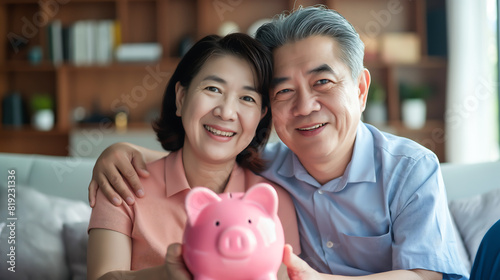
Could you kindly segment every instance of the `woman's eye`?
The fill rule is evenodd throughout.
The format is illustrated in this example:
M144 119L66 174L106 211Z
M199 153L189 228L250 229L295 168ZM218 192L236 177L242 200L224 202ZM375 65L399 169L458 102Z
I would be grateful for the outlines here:
M209 86L210 87L206 87L205 89L213 92L217 92L217 93L221 91L219 89L215 87Z
M255 102L255 99L253 97L249 96L243 96L241 99L245 101L251 102Z

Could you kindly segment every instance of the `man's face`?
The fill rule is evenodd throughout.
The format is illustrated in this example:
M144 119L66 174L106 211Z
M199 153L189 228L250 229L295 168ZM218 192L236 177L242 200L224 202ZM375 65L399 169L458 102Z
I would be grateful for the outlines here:
M304 165L308 162L316 162L320 160L349 162L351 156L357 128L366 100L370 78L366 69L357 80L353 81L350 70L341 60L339 47L336 41L326 36L312 36L296 42L286 44L274 51L274 67L273 84L271 88L271 106L275 129L281 139L299 158Z

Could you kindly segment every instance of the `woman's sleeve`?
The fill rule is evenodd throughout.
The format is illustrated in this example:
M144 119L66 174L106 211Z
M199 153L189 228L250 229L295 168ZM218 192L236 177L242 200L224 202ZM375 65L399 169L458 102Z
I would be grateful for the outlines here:
M94 228L98 228L112 230L116 231L131 237L132 227L134 217L132 208L125 203L118 207L112 204L104 195L100 189L98 189L96 199L96 204L92 210L88 230L89 231Z

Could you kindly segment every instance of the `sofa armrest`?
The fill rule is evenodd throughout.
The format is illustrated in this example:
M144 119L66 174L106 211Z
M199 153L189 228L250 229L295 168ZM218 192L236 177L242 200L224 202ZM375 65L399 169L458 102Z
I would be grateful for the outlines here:
M493 190L500 187L500 161L489 162L470 164L461 164L441 163L441 169L447 193L448 201L452 201L456 199L467 198Z

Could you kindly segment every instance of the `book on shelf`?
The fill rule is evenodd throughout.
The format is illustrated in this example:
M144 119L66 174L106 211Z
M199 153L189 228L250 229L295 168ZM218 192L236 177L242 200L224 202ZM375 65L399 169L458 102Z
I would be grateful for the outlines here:
M51 60L56 67L64 62L77 66L102 65L110 64L114 59L119 62L128 62L157 61L161 59L162 53L162 45L156 42L145 43L121 44L121 30L119 22L114 20L79 20L68 26L63 26L59 20L55 20L48 25L48 47Z
M55 66L60 65L63 61L63 52L62 29L62 25L60 20L55 20L48 25L48 32L49 40L48 38L49 48L49 55L50 59Z
M116 60L120 62L129 62L152 61L157 61L161 59L162 53L162 48L161 44L157 43L133 43L129 44L122 44L117 47L115 55Z
M51 61L56 65L60 65L63 61L78 66L92 65L96 64L103 65L111 63L113 58L113 51L116 46L115 42L115 38L121 38L116 33L120 31L115 29L117 23L112 20L80 20L68 26L62 26L60 21L57 20L50 23L48 27L48 47Z

